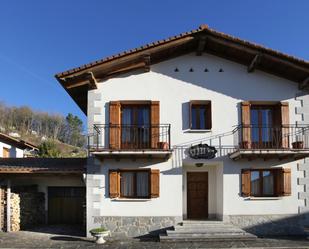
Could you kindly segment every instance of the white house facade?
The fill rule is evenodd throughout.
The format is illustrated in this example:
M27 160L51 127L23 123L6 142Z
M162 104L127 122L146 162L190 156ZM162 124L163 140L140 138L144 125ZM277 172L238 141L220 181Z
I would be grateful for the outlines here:
M0 133L0 158L14 158L33 157L38 151L38 147L30 143L10 136L2 133Z
M275 234L301 234L306 221L308 208L307 178L305 178L309 165L306 158L309 154L309 117L307 85L309 77L309 63L241 40L202 26L195 30L59 74L56 77L88 117L89 145L90 156L88 160L86 182L87 216L87 231L100 225L109 228L113 235L134 237L152 233L159 233L185 220L219 220L242 228L256 235Z

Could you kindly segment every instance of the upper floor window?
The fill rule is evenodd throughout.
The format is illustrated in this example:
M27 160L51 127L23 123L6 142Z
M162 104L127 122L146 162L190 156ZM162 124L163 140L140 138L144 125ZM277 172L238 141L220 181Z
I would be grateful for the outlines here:
M190 129L195 130L208 130L212 128L211 111L211 101L190 101Z

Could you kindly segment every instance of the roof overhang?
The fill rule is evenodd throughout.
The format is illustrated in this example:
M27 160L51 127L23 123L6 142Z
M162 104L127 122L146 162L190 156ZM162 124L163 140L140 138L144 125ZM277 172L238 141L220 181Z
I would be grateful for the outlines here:
M197 56L208 53L242 64L247 66L248 73L252 73L257 69L295 82L299 84L299 89L309 89L309 62L279 52L268 48L239 39L211 29L204 24L198 29L165 39L100 60L60 73L55 76L68 93L80 107L85 114L87 114L87 94L88 90L97 88L97 82L101 82L113 77L136 70L142 70L147 73L151 65L192 52L195 52Z
M4 133L0 133L0 141L10 145L24 150L25 149L33 150L37 151L39 150L37 146L26 141L19 139L13 137L5 134Z

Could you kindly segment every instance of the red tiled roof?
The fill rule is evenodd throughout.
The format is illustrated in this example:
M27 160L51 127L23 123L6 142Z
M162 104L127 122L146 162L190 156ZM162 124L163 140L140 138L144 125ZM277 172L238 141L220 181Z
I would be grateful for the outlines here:
M261 45L238 38L215 30L210 28L206 25L201 25L198 29L194 29L190 31L186 32L164 39L153 42L133 49L127 50L117 54L95 61L83 65L60 73L56 74L56 77L59 78L67 76L71 74L79 72L86 69L89 69L95 66L109 62L113 60L133 54L138 52L145 51L150 48L158 46L195 34L203 32L237 43L244 45L250 48L259 50L262 52L277 56L283 59L290 61L290 62L303 64L304 66L309 67L309 61L302 59L271 49Z

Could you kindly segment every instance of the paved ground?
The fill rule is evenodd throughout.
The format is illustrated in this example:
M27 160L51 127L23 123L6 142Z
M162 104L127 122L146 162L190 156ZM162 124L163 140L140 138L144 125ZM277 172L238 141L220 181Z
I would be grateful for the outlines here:
M77 230L72 229L68 236L68 229L63 229L59 228L53 229L39 228L32 231L24 231L13 233L0 233L0 248L64 248L64 249L71 248L101 248L124 249L126 248L131 249L149 249L156 248L160 249L189 248L255 248L309 248L309 241L304 238L293 238L259 239L255 241L241 242L205 242L201 243L197 242L169 243L161 243L153 240L145 241L135 240L113 241L109 241L103 245L96 245L91 239L87 239L79 236L80 232Z

